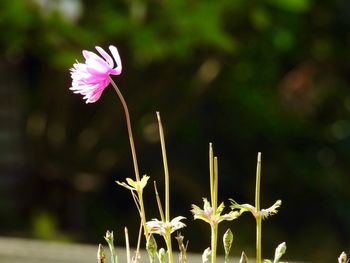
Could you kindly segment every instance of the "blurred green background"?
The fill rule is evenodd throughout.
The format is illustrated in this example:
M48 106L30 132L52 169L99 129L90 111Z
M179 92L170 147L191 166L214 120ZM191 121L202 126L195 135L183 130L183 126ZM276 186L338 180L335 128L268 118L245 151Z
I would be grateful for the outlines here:
M349 252L350 242L350 117L350 2L346 0L323 1L301 0L217 0L149 0L100 1L84 0L1 0L0 5L0 219L0 235L62 240L72 242L99 243L107 229L115 231L118 245L123 245L123 227L127 225L134 246L140 222L129 192L116 185L114 181L133 176L132 162L122 107L112 89L108 87L97 103L86 105L80 96L69 91L70 81L69 69L76 60L83 61L81 49L94 50L95 44L107 48L110 43L118 47L123 63L123 74L114 78L124 94L131 112L140 170L158 182L159 189L163 183L163 171L155 112L160 110L165 130L171 181L171 214L187 216L188 227L182 231L189 243L189 251L201 253L210 244L209 227L202 222L193 220L189 211L192 203L202 205L202 197L209 196L208 143L212 141L219 160L220 200L232 198L241 203L254 203L256 155L259 150L263 153L262 182L262 207L268 207L277 199L284 201L279 213L263 224L263 257L272 257L275 248L282 240L287 242L287 259L334 262L342 250ZM255 222L251 216L244 214L239 220L221 225L221 233L229 226L234 233L234 253L237 257L242 249L254 258ZM150 219L158 216L153 189L149 186L145 192L147 214Z

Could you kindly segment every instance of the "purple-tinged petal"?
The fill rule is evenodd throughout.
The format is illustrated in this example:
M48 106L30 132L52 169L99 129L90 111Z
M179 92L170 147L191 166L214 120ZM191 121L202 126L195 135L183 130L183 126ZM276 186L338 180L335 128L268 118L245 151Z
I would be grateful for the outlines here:
M116 67L113 69L113 73L111 74L117 75L121 74L122 70L122 64L119 53L116 47L111 45L110 47L109 45L109 49L112 54L114 59L116 63Z
M83 50L82 53L85 59L88 59L90 57L90 53L92 53L92 52L85 50Z
M109 64L110 68L113 68L114 67L114 63L112 58L105 50L98 46L95 47L96 49L107 62Z
M86 61L87 69L91 69L95 71L97 73L102 73L107 74L109 73L111 69L107 63L104 60L100 59L89 59L87 60Z

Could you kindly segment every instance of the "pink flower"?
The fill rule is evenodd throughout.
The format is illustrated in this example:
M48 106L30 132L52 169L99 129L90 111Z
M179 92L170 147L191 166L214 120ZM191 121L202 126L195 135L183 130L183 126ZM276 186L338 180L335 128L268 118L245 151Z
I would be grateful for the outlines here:
M110 83L109 75L120 75L122 71L122 66L120 57L117 48L113 46L109 46L109 49L114 59L104 50L100 47L96 45L96 49L101 56L100 56L90 51L83 50L82 53L85 59L85 64L77 62L73 66L70 70L72 79L72 85L70 88L74 93L78 93L84 95L83 99L85 99L87 103L91 103L95 102L99 99L101 95L104 90ZM116 67L114 67L114 62L116 63Z

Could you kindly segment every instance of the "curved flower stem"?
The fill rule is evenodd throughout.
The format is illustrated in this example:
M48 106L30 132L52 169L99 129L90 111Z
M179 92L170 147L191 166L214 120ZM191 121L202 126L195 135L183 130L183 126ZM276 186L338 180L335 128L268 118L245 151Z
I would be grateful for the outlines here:
M127 126L132 155L133 162L135 174L137 182L141 181L140 180L138 165L136 153L133 136L132 132L130 116L127 104L121 92L111 77L109 77L109 79L119 98L122 104L125 114Z
M131 124L130 116L127 104L121 92L111 77L109 77L109 79L121 102L124 110L126 121L129 138L132 156L135 174L136 180L138 183L140 180L138 165L135 147L132 131ZM141 219L144 231L144 234L147 240L148 235L148 231L146 225L146 218L144 206L143 201L143 193L142 189L137 191L139 200Z
M256 217L255 215L256 221L256 261L257 263L261 263L261 227L262 219L260 213L260 187L261 167L261 154L259 151L257 159L256 182L255 201Z

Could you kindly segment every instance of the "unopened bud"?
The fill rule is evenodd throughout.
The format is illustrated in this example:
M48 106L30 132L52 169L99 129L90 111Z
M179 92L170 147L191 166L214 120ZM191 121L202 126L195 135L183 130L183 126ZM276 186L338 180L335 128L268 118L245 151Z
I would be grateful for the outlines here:
M108 244L113 243L114 241L113 231L111 232L107 230L106 235L105 233L105 237L104 237Z
M279 260L283 255L286 251L286 243L284 242L279 245L278 246L275 251L274 262L275 263L279 262Z
M157 244L155 239L153 235L151 233L148 237L146 245L146 249L149 255L152 260L153 261L157 254Z
M338 259L338 262L341 263L347 263L348 261L347 256L345 252L342 252Z
M97 262L100 263L104 263L105 261L105 255L103 246L100 244L99 243L97 254Z
M164 248L160 248L162 249L159 249L158 254L158 259L160 263L165 263L166 259L166 250L165 252Z
M244 252L243 251L239 262L240 263L248 263L248 258Z
M202 263L206 263L211 261L211 255L212 253L210 247L206 248L208 249L205 249L202 255Z
M233 234L231 230L230 229L226 229L228 230L226 231L223 237L223 241L225 253L225 255L229 255L233 241Z
M109 246L110 253L111 255L111 259L112 263L116 263L117 261L117 257L114 246L114 241L113 230L112 232L108 231L107 230L105 237L104 237Z

